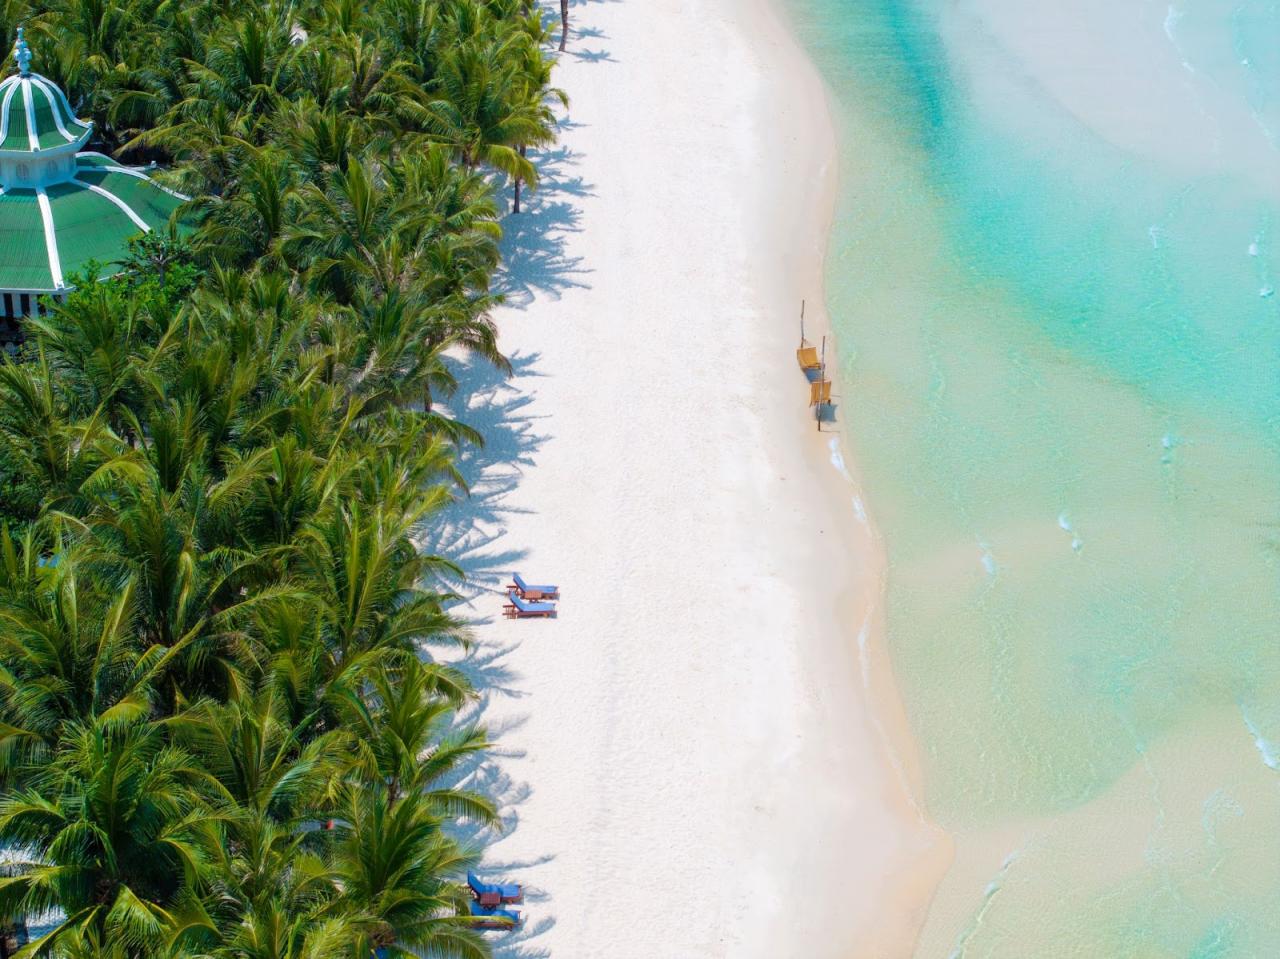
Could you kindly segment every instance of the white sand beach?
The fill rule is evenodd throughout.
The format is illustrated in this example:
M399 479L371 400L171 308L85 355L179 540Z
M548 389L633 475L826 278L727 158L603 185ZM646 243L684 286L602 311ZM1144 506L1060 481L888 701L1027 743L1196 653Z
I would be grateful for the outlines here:
M463 371L471 407L460 414L490 439L465 465L474 496L457 507L458 526L475 521L465 538L428 544L461 559L473 582L461 614L475 622L476 650L468 661L486 698L486 719L499 748L483 772L503 800L508 829L486 854L489 871L527 884L523 930L496 940L499 956L631 959L906 956L946 844L920 819L906 792L915 772L878 636L883 561L853 480L841 475L837 432L818 433L806 408L807 388L795 362L800 300L808 298L810 340L822 333L821 262L834 184L834 146L820 81L771 7L756 0L581 0L572 6L573 32L556 80L572 98L559 147L536 156L546 181L521 216L507 218L508 303L499 313L503 347L517 367L510 381L475 366ZM501 588L513 570L563 589L558 619L505 621Z

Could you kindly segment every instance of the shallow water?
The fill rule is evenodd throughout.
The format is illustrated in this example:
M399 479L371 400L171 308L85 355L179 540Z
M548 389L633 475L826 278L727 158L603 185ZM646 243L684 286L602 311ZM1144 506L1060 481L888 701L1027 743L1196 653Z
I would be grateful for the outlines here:
M923 757L927 812L956 837L957 856L925 923L917 955L926 959L1065 957L1229 959L1280 954L1280 293L1280 2L1099 0L787 0L798 28L831 86L841 133L841 201L829 260L828 295L848 390L840 409L889 558L888 625L894 668Z

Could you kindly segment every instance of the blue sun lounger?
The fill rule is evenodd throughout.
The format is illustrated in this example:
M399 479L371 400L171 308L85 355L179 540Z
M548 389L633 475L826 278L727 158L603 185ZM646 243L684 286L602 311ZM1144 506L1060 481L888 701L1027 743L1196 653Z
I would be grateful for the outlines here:
M559 595L559 587L554 585L532 585L525 582L519 573L513 573L513 584L507 586L508 590L515 589L523 599L532 600L556 599Z
M522 902L523 897L522 886L516 883L502 884L482 882L474 873L469 871L467 875L467 883L481 905L495 905L499 902L508 904Z
M504 606L504 613L509 617L523 618L528 617L549 617L555 615L556 607L554 603L546 602L528 602L520 598L514 590L509 590L508 595L510 602Z
M476 921L472 923L473 928L486 929L508 930L518 927L521 923L520 913L516 911L481 906L479 902L472 900L470 904L470 914Z

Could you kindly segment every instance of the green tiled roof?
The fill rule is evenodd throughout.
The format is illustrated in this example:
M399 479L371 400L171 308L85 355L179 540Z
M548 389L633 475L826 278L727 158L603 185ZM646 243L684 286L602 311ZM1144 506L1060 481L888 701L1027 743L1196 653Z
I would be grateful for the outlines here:
M47 189L63 277L69 280L72 275L84 269L91 261L95 261L109 273L118 272L112 264L124 256L129 238L144 231L112 201L73 182L50 185Z
M7 78L0 85L0 150L28 152L83 144L91 132L91 126L76 119L64 95L54 83L37 74L22 74ZM31 135L32 128L35 133L34 144Z
M166 192L147 179L127 173L97 170L80 170L75 178L79 181L96 185L119 197L153 228L166 226L173 212L184 202L179 198Z
M4 90L3 97L0 101L0 116L7 118L7 124L3 128L5 134L0 143L0 150L29 150L29 140L25 109L23 102L24 91L20 82L10 83L6 81L5 86L10 87Z
M44 227L35 190L18 189L0 193L0 285L3 289L18 290L54 290L54 285L47 253Z
M114 264L126 255L128 239L147 230L164 229L183 199L163 191L146 177L111 168L92 157L85 157L86 165L78 165L75 178L65 182L52 183L43 188L48 204L57 264L50 263L48 242L37 189L13 189L0 194L0 290L55 290L58 278L66 285L92 261L106 273L116 272Z
M70 142L56 127L53 112L48 99L40 93L36 92L33 86L28 86L26 92L33 102L33 113L35 120L35 128L38 132L38 140L41 148L45 149Z
M102 154L76 152L92 134L92 125L77 120L63 92L48 79L30 72L31 53L19 28L13 55L21 73L0 81L0 154L0 235L0 291L55 291L65 287L93 261L103 273L116 273L132 236L166 227L183 199L165 191L140 172L128 170Z
M89 168L94 168L115 167L120 165L117 161L103 154L94 152L82 152L77 155L77 163L81 170Z

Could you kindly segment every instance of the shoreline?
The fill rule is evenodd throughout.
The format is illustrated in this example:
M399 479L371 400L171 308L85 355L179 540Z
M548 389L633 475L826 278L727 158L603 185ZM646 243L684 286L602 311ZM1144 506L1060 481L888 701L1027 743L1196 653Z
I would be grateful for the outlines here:
M1091 956L1130 952L1153 921L1188 955L1201 946L1195 927L1228 902L1244 938L1269 928L1265 896L1246 898L1256 878L1245 855L1218 855L1216 835L1204 836L1199 802L1220 787L1246 810L1232 826L1260 857L1271 798L1255 731L1247 715L1274 664L1251 642L1269 618L1266 604L1249 604L1274 564L1257 549L1247 518L1275 512L1257 480L1270 458L1221 407L1257 415L1264 395L1233 358L1271 347L1259 292L1268 264L1253 224L1267 211L1249 180L1243 128L1222 120L1223 141L1242 148L1223 156L1213 189L1196 180L1188 157L1140 149L1102 121L1128 115L1136 140L1194 130L1198 108L1168 101L1169 124L1149 112L1150 94L1186 77L1178 59L1152 60L1167 40L1157 15L1137 31L1103 4L1072 12L1070 36L1013 3L928 4L919 21L818 0L791 0L788 10L831 86L843 168L829 283L834 323L857 348L858 408L850 440L892 549L893 654L918 727L932 807L954 827L955 861L934 893L917 954L1057 955L1067 942ZM1143 908L1162 889L1194 883L1212 858L1215 882L1173 909ZM1239 102L1239 90L1201 73L1202 102ZM1142 81L1100 100L1098 77ZM1200 42L1226 21L1215 14L1195 25ZM1221 638L1203 647L1201 622L1218 623ZM1221 354L1208 345L1228 332L1235 350ZM1131 898L1111 897L1121 873ZM1075 892L1070 902L1053 898L1064 883ZM1225 715L1207 718L1217 696ZM1188 756L1200 773L1184 776Z
M520 217L506 217L509 303L498 312L502 347L517 367L508 383L473 365L459 375L474 402L459 414L491 439L464 467L474 495L455 510L476 650L463 664L482 690L496 755L479 773L502 803L506 833L488 849L487 864L527 884L526 928L495 943L495 955L723 956L762 957L802 953L815 959L908 958L946 843L913 807L909 787L918 773L882 641L883 555L872 524L856 520L856 473L846 451L847 480L830 461L844 439L834 428L818 439L794 356L800 298L809 299L807 333L827 327L822 279L836 190L835 139L821 80L772 0L697 0L695 12L674 0L575 7L569 49L555 77L573 101L560 145L540 156L545 180ZM497 615L511 570L562 586L559 618L515 623ZM663 113L660 137L646 118Z
M851 553L867 566L840 597L835 612L835 621L851 625L844 638L857 649L857 671L864 695L860 707L882 748L882 762L893 774L885 792L906 829L914 833L914 847L886 879L876 904L891 917L860 923L860 934L876 936L845 955L850 959L913 957L931 903L954 858L953 840L926 816L918 797L923 795L922 768L892 669L884 620L887 557L853 454L846 417L824 425L822 443L809 445L809 468L825 489L827 508L837 518L847 508L843 525ZM833 235L840 191L840 159L835 114L826 81L805 49L783 0L754 0L758 12L751 19L760 34L758 44L775 46L775 56L786 60L789 91L780 83L775 86L773 115L807 102L812 135L821 143L820 187L794 209L808 211L798 232L812 244L808 255L797 258L802 289L816 290L817 297L806 300L805 333L812 345L827 337L827 372L838 407L848 410L852 395L848 392L841 346L829 317L826 290L826 262Z

